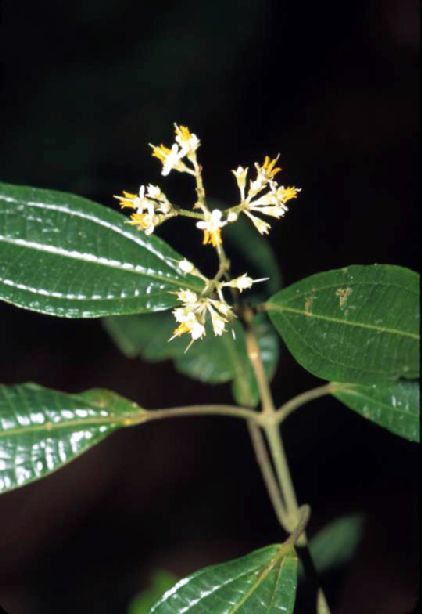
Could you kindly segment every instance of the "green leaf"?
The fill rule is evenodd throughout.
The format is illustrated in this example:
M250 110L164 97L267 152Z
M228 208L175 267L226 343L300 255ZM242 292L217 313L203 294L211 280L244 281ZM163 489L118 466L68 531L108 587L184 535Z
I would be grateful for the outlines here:
M201 291L204 283L197 277L183 274L177 266L182 257L156 236L147 236L131 227L123 215L86 199L70 194L33 188L0 184L0 298L17 306L52 315L71 318L90 318L116 314L130 314L168 309L177 303L174 292L181 287Z
M0 492L5 492L22 486L48 475L68 463L99 442L116 429L140 418L144 410L135 404L114 393L103 390L95 390L77 395L67 394L51 390L32 384L24 384L15 386L0 386Z
M104 323L106 329L121 351L130 358L140 357L151 362L157 362L169 359L173 360L178 371L204 382L213 383L229 382L232 377L232 365L226 354L221 355L221 337L216 337L210 333L202 340L195 342L186 353L186 349L190 338L181 336L169 341L177 325L172 314L167 312L138 316L117 317L105 318Z
M320 574L328 572L347 563L354 555L358 547L362 537L364 524L363 515L355 514L342 517L332 522L326 526L313 537L309 545L311 555L317 569Z
M224 239L228 255L239 257L244 261L248 274L262 278L269 278L265 284L266 296L275 292L282 286L282 278L278 263L269 241L257 232L251 223L241 216L236 223L227 225L224 229ZM259 293L261 285L254 287L255 294Z
M109 317L103 320L104 327L122 353L129 358L135 358L139 356L151 362L157 362L178 356L184 353L188 342L181 337L177 337L173 341L169 341L176 327L176 322L171 313L165 312L137 316Z
M333 384L334 388L333 395L349 407L364 417L400 436L412 441L419 442L420 438L420 398L418 381L399 381L390 383L366 385L356 384Z
M168 591L156 605L151 609L150 614L174 614L178 612L197 614L211 613L216 614L255 614L259 612L293 614L297 584L298 563L295 555L290 546L282 545L274 545L254 552L242 558L204 569L181 581Z
M127 356L132 358L139 356L152 362L172 359L177 370L185 375L206 383L218 384L233 381L233 391L236 401L241 405L254 407L258 402L258 391L255 377L247 353L245 332L241 324L236 320L224 336L217 337L210 332L203 340L195 342L186 353L187 340L180 337L169 342L175 327L174 317L168 313L157 313L149 315L105 318L104 323L107 330L121 351ZM265 316L261 315L255 318L254 325L262 355L264 366L269 377L273 377L278 361L278 341L277 336Z
M128 610L128 614L148 614L155 603L162 595L176 583L177 579L175 576L164 571L160 571L155 573L152 579L150 587L138 595L131 603Z
M356 265L313 275L280 291L268 301L266 306L271 319L294 357L303 367L318 377L332 381L345 382L370 383L405 378L416 378L419 372L419 276L413 271L393 265L375 265L365 266Z

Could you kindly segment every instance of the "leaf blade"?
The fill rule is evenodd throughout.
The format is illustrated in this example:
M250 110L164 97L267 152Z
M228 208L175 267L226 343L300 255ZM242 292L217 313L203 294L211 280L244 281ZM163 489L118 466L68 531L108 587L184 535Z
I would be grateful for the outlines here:
M395 434L414 442L420 442L420 407L419 382L402 380L396 382L381 384L362 385L358 384L333 384L333 395L348 407L373 422Z
M418 275L412 271L391 265L353 265L346 268L317 274L298 282L274 295L266 305L270 317L292 354L301 365L316 376L324 379L341 382L372 383L378 381L386 381L404 377L412 379L419 374L419 317L418 298L419 294Z
M89 391L76 396L51 390L32 384L23 384L14 386L0 385L0 492L6 492L25 485L44 477L59 469L105 438L135 415L139 417L143 410L136 405L114 393L106 391Z
M185 275L177 266L182 257L159 238L139 233L127 224L125 218L117 212L75 195L29 187L0 184L0 298L17 306L60 317L79 318L100 317L113 314L126 314L168 309L176 303L175 295L170 293L181 287L202 290L203 282L191 275Z
M323 574L328 572L337 567L344 565L352 558L356 551L362 538L364 523L363 515L357 514L351 514L337 519L322 528L310 541L309 548L318 573Z
M204 569L181 581L168 591L151 610L151 614L168 614L180 611L198 614L205 612L213 612L213 614L254 614L264 607L269 614L282 611L288 614L292 614L296 595L298 564L296 556L289 546L281 545L261 549L239 559Z

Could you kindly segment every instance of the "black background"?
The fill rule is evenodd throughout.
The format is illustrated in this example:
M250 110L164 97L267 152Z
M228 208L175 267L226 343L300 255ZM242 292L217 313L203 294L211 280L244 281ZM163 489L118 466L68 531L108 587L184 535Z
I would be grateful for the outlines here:
M365 0L315 3L302 0L194 0L146 2L132 0L2 1L0 38L2 65L0 176L1 181L72 191L113 207L112 194L148 182L159 183L159 165L150 158L147 142L170 142L173 121L188 124L202 139L201 155L208 192L229 203L237 195L229 169L281 152L285 182L302 186L304 192L270 236L287 284L318 271L354 263L395 263L417 269L417 101L418 3L414 0ZM244 426L236 421L203 418L151 425L119 433L52 477L0 498L0 602L12 614L123 614L130 599L147 584L152 569L163 568L182 576L199 567L233 557L280 539L280 533L253 459ZM416 601L417 551L416 447L361 419L335 401L323 399L302 410L286 423L285 436L300 500L313 506L312 532L339 514L360 511L367 517L362 546L347 569L326 580L336 613L404 614L413 610ZM174 373L170 364L154 366L122 358L97 321L63 321L0 305L0 379L4 384L32 381L70 392L100 386L111 388L149 408L202 401L225 402L231 398L228 387L203 387ZM284 352L274 386L275 397L280 402L316 383ZM164 236L191 255L198 244L198 236L187 241L182 226L174 223ZM183 177L168 178L167 186L180 199L191 197ZM301 614L312 610L303 600Z

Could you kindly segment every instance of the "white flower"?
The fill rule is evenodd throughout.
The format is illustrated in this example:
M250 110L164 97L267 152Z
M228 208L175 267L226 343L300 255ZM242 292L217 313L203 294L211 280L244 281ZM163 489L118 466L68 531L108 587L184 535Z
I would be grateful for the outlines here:
M266 155L262 165L255 163L257 174L255 180L250 182L249 188L246 200L242 201L242 211L247 215L259 232L261 234L268 234L270 229L270 224L262 220L256 213L278 219L284 216L288 209L286 204L289 200L297 198L301 190L295 187L288 187L280 186L274 178L282 169L276 166L279 156L272 159ZM236 176L241 173L241 166L237 171L233 171Z
M190 261L186 260L183 260L178 263L179 268L185 273L188 274L192 274L195 269L195 266Z
M194 266L194 264L186 259L184 259L178 262L178 266L183 273L193 275L201 279L206 282L210 281Z
M155 216L153 215L141 213L136 213L131 216L131 219L128 223L135 226L139 230L145 232L145 234L149 235L153 233L155 228Z
M189 326L189 332L192 338L192 341L195 341L201 338L206 335L205 327L201 322L195 319L194 318L191 326Z
M236 179L237 184L241 193L241 201L243 202L245 199L245 190L247 178L248 170L248 168L244 168L240 166L237 169L232 171Z
M123 191L123 196L115 196L120 202L121 208L129 208L136 211L131 216L129 223L149 235L155 230L155 226L163 222L174 215L173 207L159 187L150 184L147 188L143 185L140 186L138 195Z
M169 175L170 171L177 168L180 164L180 162L183 156L177 144L173 144L171 149L165 159L162 170L161 175L165 176Z
M211 305L207 308L210 314L213 331L216 336L220 336L224 333L227 320L215 309Z
M241 292L243 291L251 288L254 282L254 280L245 274L243 274L243 275L233 280L234 284L234 287L240 291Z
M223 282L222 286L232 287L242 292L251 288L254 283L258 283L260 282L267 281L268 278L255 279L255 280L250 277L246 274L244 274L239 277L234 279L229 282Z
M174 143L170 149L162 144L159 146L150 145L153 151L152 156L158 158L161 162L163 166L161 174L166 177L173 169L182 172L188 172L188 170L182 159L185 155L183 151L179 149L178 143Z
M159 186L154 186L156 185L149 184L147 188L147 196L152 199L155 200L159 201L166 200L166 198Z
M277 218L283 217L288 210L288 208L286 204L289 200L297 198L297 194L301 192L300 188L279 186L274 180L270 184L270 191L250 203L248 209L270 216Z
M187 156L190 160L195 156L197 150L200 145L200 142L198 138L195 134L191 133L188 127L175 124L176 142L180 146L181 150L182 157Z
M272 182L276 174L280 172L282 168L274 166L278 163L279 156L272 159L268 156L266 156L262 165L255 163L255 167L257 172L256 180L251 181L248 196L249 201L264 189Z
M136 210L144 208L146 200L145 195L145 186L141 184L138 194L134 194L123 190L123 196L117 195L113 197L120 201L119 202L121 208L130 208Z
M213 304L218 311L228 320L233 319L234 315L232 309L232 307L225 302L223 298L218 301L214 299Z
M219 246L222 242L221 235L221 228L225 226L227 222L222 222L222 213L219 209L215 209L210 212L205 212L205 220L197 222L196 226L200 229L204 231L203 245L210 244L215 247Z
M176 321L179 325L175 330L170 340L187 333L191 336L191 343L206 335L206 326L205 326L207 314L210 316L212 329L215 335L219 336L223 334L227 323L234 318L232 308L223 300L218 300L207 297L203 298L188 289L182 289L177 293L178 300L184 305L174 309L173 314Z
M196 135L191 133L189 129L185 126L179 126L175 123L175 143L169 148L162 144L158 146L150 145L153 151L152 155L160 160L163 166L161 174L166 177L173 169L182 172L194 174L193 170L187 166L183 160L186 156L192 162L196 162L196 151L200 145L200 141Z
M245 210L245 215L247 215L257 229L260 234L268 234L271 227L270 224L264 221L260 218L250 213L249 211Z
M186 305L190 306L194 305L198 303L198 297L196 293L188 289L185 290L183 289L178 292L177 296L178 300L185 304Z

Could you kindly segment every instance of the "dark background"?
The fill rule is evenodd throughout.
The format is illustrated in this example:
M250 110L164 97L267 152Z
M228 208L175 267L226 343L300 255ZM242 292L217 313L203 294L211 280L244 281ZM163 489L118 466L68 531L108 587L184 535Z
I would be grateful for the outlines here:
M158 162L151 160L147 142L170 142L173 121L188 124L202 139L201 155L208 191L229 203L237 195L229 169L281 151L285 180L303 187L303 195L291 205L289 215L273 227L270 239L282 266L286 284L323 269L355 263L396 263L416 269L417 177L416 173L418 12L417 0L370 0L311 2L300 0L192 0L149 2L130 0L2 1L0 38L2 65L0 180L72 191L112 206L112 194L160 179ZM282 538L255 465L244 426L236 421L203 418L156 424L117 434L50 478L0 498L0 602L12 614L123 614L130 599L147 584L152 570L162 567L180 576ZM413 610L416 601L417 549L416 447L362 419L333 400L323 399L302 410L286 423L285 436L300 500L313 506L312 531L340 514L358 511L367 515L365 534L359 551L347 569L326 580L335 613L404 614ZM228 386L204 388L175 374L169 363L158 367L122 358L97 321L63 321L0 305L0 380L10 384L29 380L70 392L104 385L150 408L202 401L224 402L230 399ZM273 391L280 402L316 383L284 351ZM184 178L169 178L167 186L182 199L188 194ZM185 244L179 225L174 225L176 244ZM304 601L300 613L311 611Z

